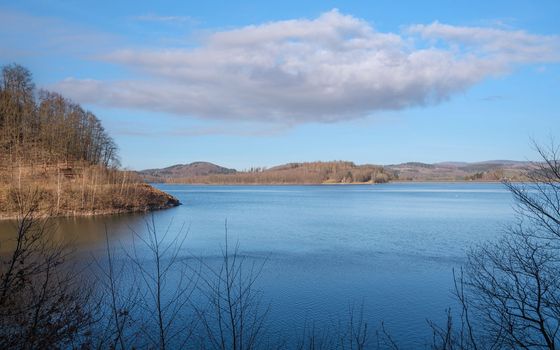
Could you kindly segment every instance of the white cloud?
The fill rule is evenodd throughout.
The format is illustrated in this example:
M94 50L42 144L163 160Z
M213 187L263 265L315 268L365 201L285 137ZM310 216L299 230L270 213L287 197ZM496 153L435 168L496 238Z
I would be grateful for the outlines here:
M458 27L437 23L409 26L405 34L383 33L376 31L368 22L332 10L312 20L302 19L273 22L212 33L197 48L179 48L164 50L122 50L106 55L103 59L140 72L141 79L124 81L106 81L66 79L53 88L80 102L108 106L149 110L212 119L271 121L287 124L336 121L362 117L383 110L395 110L441 102L491 76L505 73L519 64L560 62L560 37L535 35L520 31L474 27Z
M481 55L489 55L494 60L498 59L503 60L502 64L521 63L537 63L556 62L560 61L560 38L556 36L533 35L521 30L514 31L493 28L452 26L435 22L429 25L416 25L409 27L409 32L421 35L421 38L441 40L446 43L461 45Z

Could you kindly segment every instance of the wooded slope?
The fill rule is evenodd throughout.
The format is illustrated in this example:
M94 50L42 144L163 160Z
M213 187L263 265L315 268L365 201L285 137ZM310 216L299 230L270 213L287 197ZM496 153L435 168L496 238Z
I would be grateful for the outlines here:
M92 113L56 93L36 89L29 71L20 65L9 65L2 68L0 79L0 218L14 217L25 203L36 205L42 211L54 215L79 215L156 209L178 204L175 198L144 184L134 173L118 170L119 163L116 144L104 129L99 119Z
M462 162L447 162L430 164L426 163L414 162L383 166L375 165L357 165L351 162L345 161L290 163L269 168L253 168L242 171L237 171L206 162L199 162L182 165L177 165L161 169L151 169L138 172L139 176L147 181L154 182L216 184L318 184L341 183L382 183L390 181L420 182L425 181L499 181L507 179L513 181L526 181L526 172L534 169L536 164L524 161L496 160L470 163Z
M382 183L394 179L394 175L380 166L370 165L357 165L351 162L337 161L329 162L290 163L268 169L264 168L254 168L244 171L215 172L204 175L178 176L168 175L153 177L158 173L153 171L148 172L143 171L139 174L152 181L157 181L173 183L229 184L294 184L361 183Z

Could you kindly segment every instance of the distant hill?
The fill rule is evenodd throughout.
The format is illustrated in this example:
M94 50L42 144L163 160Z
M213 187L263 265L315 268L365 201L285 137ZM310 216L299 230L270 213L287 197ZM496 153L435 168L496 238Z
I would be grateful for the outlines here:
M445 162L430 164L418 163L412 162L385 166L385 168L394 171L400 181L498 181L503 179L522 180L526 171L531 169L532 165L530 162L503 160L486 161L469 163L465 162Z
M347 161L289 163L268 168L253 168L243 171L238 171L206 162L198 162L182 165L176 165L161 169L152 169L144 170L138 173L146 180L156 182L222 184L317 184L340 183L380 183L392 181L499 181L503 179L523 180L525 172L531 168L531 162L500 160L492 160L472 163L462 162L443 162L431 164L418 162L410 162L383 166L366 164L360 165Z
M339 161L325 162L290 163L269 168L254 168L244 171L239 171L218 166L214 164L198 162L187 165L180 165L162 169L153 169L141 171L140 173L147 181L158 181L178 183L236 184L311 184L334 183L377 183L389 181L394 178L393 174L387 173L381 166L371 165L357 165L351 162ZM199 164L204 164L204 167Z
M236 170L224 167L208 162L195 162L188 164L179 164L160 169L147 169L139 172L140 175L151 181L159 179L165 180L166 179L185 178L205 176L216 174L229 174L236 173Z

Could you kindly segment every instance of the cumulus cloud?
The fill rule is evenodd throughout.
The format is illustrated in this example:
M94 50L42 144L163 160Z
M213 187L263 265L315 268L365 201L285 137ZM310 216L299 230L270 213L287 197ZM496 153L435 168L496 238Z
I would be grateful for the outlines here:
M268 121L290 124L310 122L330 122L362 117L383 110L396 110L442 102L489 77L506 73L520 64L560 62L560 38L556 36L533 35L522 31L475 27L459 27L438 23L410 26L402 33L383 33L375 30L371 24L355 17L332 10L316 18L279 21L216 32L206 37L197 48L119 50L106 55L102 59L138 71L141 78L134 80L110 81L67 79L57 84L54 88L80 102L116 107L133 108L211 119Z

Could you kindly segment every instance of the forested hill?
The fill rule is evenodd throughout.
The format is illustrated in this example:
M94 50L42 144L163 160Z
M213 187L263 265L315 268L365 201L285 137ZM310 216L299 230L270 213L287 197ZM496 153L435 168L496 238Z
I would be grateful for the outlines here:
M155 181L162 179L195 177L204 176L215 174L230 174L238 172L234 169L227 168L208 162L202 162L193 162L189 164L179 164L164 168L158 169L147 169L140 172L145 179Z
M176 199L143 183L134 173L120 171L116 144L104 129L99 119L92 113L56 93L36 89L29 71L20 65L9 65L2 68L0 82L0 217L12 217L20 211L29 209L21 206L35 206L35 210L55 215L75 215L134 211L161 208L176 204Z
M499 160L470 163L462 162L447 162L430 164L417 162L413 162L391 165L357 165L352 162L344 161L290 163L269 168L263 168L257 167L241 171L225 168L208 162L198 162L159 169L151 169L138 172L145 180L154 182L217 184L318 184L341 183L382 183L392 181L418 182L425 181L500 181L506 179L517 181L526 180L525 173L536 165L530 162Z
M472 163L462 162L444 162L431 164L415 162L411 162L393 165L386 165L385 168L395 173L398 177L399 181L499 181L505 179L516 181L526 180L525 173L536 165L532 163L524 161L496 160L491 161L473 162Z
M165 170L170 168L146 170L139 172L146 180L153 181L177 183L237 184L305 184L350 183L382 183L395 179L394 174L386 171L383 167L372 165L357 165L351 162L339 161L324 162L291 163L271 168L253 168L243 171L237 171L212 164L206 167L209 172L198 174L191 170L186 172L170 172Z

